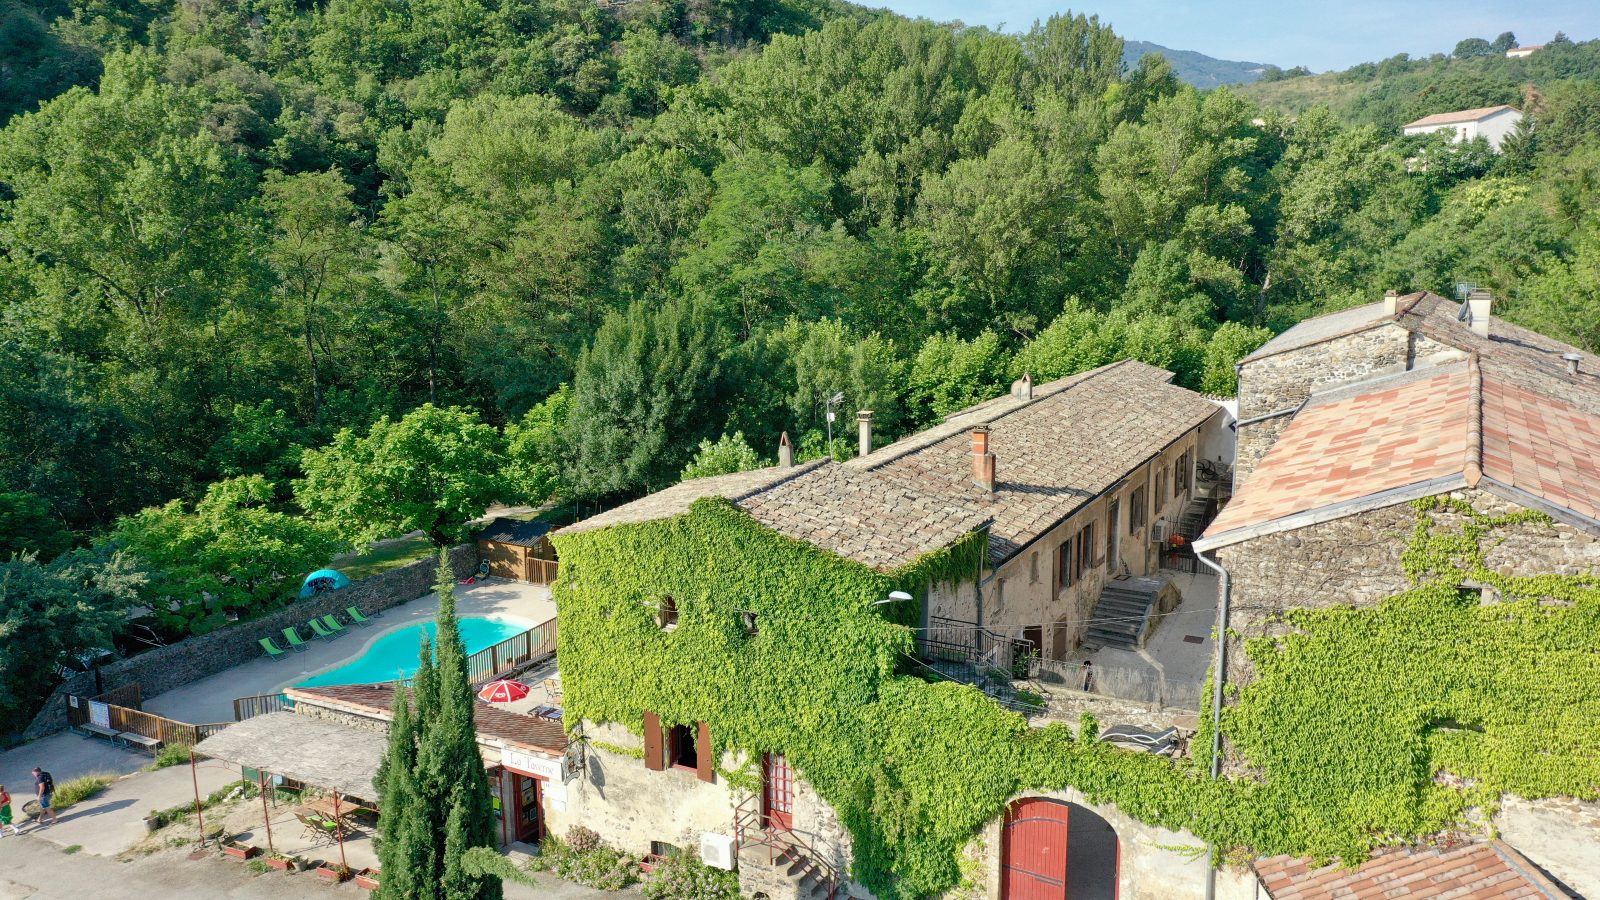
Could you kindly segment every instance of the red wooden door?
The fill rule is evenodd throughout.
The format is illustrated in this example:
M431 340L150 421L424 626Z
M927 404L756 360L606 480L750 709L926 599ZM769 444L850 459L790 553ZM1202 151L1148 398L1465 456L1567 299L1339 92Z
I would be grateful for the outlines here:
M1008 812L1002 834L1002 900L1065 900L1066 882L1068 851L1068 807L1064 804L1036 798L1017 801Z
M793 772L783 755L768 753L764 757L763 813L767 828L781 830L792 830L793 794Z
M541 816L540 785L538 779L513 772L511 778L513 797L514 817L512 821L512 832L516 835L516 840L527 843L536 843L543 838Z

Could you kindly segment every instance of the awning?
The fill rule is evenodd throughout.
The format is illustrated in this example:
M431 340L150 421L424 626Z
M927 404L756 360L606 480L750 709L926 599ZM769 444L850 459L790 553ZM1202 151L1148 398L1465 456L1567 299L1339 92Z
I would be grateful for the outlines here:
M373 731L338 724L290 712L278 712L251 718L233 725L201 741L194 749L212 757L298 781L315 788L330 789L368 801L377 800L375 779L388 742L386 736Z

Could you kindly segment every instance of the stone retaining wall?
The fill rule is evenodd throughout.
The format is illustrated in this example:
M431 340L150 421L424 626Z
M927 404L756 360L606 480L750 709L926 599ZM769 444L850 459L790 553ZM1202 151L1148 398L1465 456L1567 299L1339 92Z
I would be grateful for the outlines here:
M309 618L338 613L342 616L346 607L352 606L369 616L429 594L434 590L437 561L430 557L360 580L345 588L323 592L267 616L194 637L107 665L100 670L103 689L107 691L130 684L139 683L146 699L236 666L262 655L259 639L273 637L281 643L283 628L303 625ZM96 685L92 673L75 675L57 688L23 736L35 740L67 728L65 694L94 694ZM474 573L479 565L476 544L463 544L450 550L451 565L458 580Z

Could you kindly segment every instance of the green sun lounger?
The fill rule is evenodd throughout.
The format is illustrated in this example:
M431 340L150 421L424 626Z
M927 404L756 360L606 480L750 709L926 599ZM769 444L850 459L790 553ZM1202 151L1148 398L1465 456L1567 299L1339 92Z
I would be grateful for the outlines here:
M282 633L290 647L297 652L303 652L307 649L305 643L300 637L297 630L293 627L282 629Z
M336 635L346 633L346 626L338 622L334 615L330 614L322 617L322 621L329 631Z
M331 641L338 636L327 629L319 619L313 618L307 622L309 628L314 632L315 636L322 638L325 641Z
M283 656L287 653L276 645L271 637L259 639L258 642L262 647L269 659L276 659Z
M346 614L354 624L358 624L362 627L370 627L370 619L360 613L356 607L352 606L345 610ZM381 617L380 613L377 617Z

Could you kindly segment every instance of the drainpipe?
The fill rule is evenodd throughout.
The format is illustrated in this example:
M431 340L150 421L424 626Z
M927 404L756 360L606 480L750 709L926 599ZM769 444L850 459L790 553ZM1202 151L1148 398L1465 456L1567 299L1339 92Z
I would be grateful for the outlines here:
M1197 553L1195 558L1219 574L1219 608L1215 658L1213 702L1213 726L1211 776L1214 781L1220 779L1222 739L1220 725L1225 680L1226 648L1226 633L1228 626L1231 597L1231 580L1228 571L1219 562L1214 562L1202 553ZM1207 878L1205 900L1214 900L1216 887L1215 846L1207 842Z

